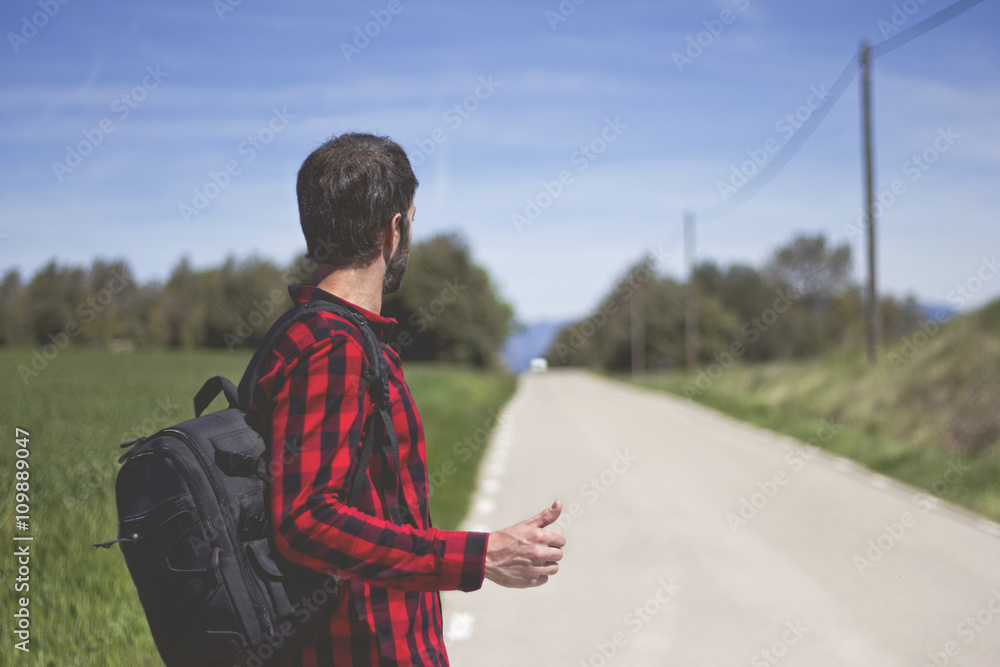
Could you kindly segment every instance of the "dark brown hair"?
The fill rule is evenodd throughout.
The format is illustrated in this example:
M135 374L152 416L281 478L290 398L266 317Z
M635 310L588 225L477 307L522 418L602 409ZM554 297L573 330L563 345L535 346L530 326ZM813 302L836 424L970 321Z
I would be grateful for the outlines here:
M396 213L401 213L404 226L418 183L405 152L397 143L386 137L357 133L347 133L329 140L308 156L298 172L297 193L301 227L307 244L307 257L346 268L367 266L377 257L381 247L380 235Z

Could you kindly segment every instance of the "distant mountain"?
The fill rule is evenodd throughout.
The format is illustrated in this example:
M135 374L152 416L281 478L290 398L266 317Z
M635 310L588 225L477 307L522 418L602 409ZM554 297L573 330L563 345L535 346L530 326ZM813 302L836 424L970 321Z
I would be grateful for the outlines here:
M559 332L567 323L541 322L529 325L522 330L509 336L505 342L501 351L501 357L512 372L521 372L528 369L530 360L535 357L544 356L551 346Z
M956 310L948 306L940 305L923 304L917 303L925 319L934 319L940 321L950 319L958 314Z

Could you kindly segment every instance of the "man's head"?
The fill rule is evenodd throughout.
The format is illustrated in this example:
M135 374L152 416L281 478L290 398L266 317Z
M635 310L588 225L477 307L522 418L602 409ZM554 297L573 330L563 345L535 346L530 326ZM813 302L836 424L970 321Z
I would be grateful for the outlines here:
M414 195L418 183L403 148L390 139L367 134L350 133L338 136L322 145L306 158L298 174L297 192L301 226L307 243L307 256L316 261L342 268L360 268L368 266L383 252L385 233L398 213L399 246L386 266L384 290L387 294L398 289L406 266Z

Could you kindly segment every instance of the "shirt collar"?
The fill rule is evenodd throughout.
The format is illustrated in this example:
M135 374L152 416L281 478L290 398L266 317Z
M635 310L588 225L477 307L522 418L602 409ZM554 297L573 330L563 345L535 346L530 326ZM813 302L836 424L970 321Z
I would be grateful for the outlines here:
M393 329L397 323L395 319L387 318L365 309L311 284L292 284L287 288L294 304L298 305L313 300L321 300L335 303L364 316L372 330L381 341L385 342L391 335Z

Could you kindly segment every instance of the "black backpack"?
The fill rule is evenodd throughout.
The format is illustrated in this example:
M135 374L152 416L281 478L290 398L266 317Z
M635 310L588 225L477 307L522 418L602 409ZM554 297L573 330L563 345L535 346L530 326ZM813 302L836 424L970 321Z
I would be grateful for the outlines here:
M276 340L294 321L319 310L334 312L354 323L363 336L366 361L359 391L370 391L375 407L349 488L348 504L355 507L367 482L366 472L376 436L384 433L383 448L398 461L398 443L388 410L388 372L381 344L360 314L329 302L313 301L290 308L267 332L248 366L238 389L226 377L211 377L194 398L195 418L121 445L125 449L116 481L119 539L93 546L108 548L118 542L140 599L157 649L167 667L258 667L274 662L292 648L303 644L332 613L340 582L334 568L322 573L294 564L280 555L274 542L269 514L269 447L247 415L264 358ZM210 414L201 414L221 391L230 407Z

